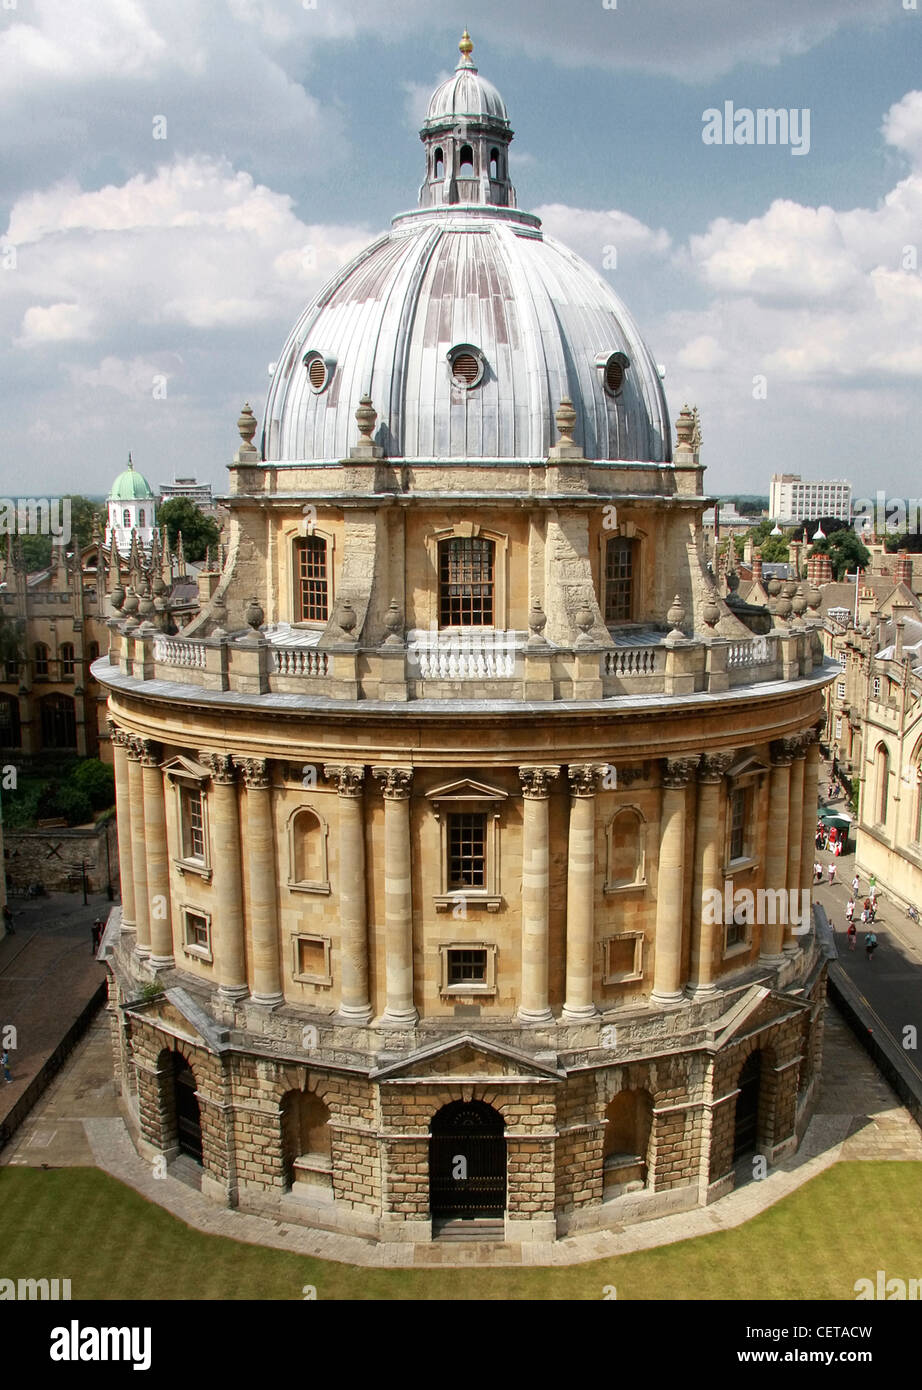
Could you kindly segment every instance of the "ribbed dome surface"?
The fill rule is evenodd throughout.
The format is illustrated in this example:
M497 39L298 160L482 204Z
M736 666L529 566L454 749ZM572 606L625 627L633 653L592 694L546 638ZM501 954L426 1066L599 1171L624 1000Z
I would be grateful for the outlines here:
M379 414L375 437L389 457L540 459L557 440L553 415L565 395L571 398L577 415L575 438L589 459L668 462L671 457L667 407L655 363L627 310L604 279L565 246L541 234L538 218L506 209L459 207L409 213L395 219L392 232L372 244L326 286L300 317L280 356L266 404L264 447L266 460L332 460L347 457L358 436L354 413L361 396L368 391ZM484 367L476 385L461 385L448 354L460 347L474 348ZM604 361L618 351L630 361L618 394L606 392ZM320 356L327 370L310 369Z
M109 500L141 500L152 499L154 495L147 479L131 465L116 477L109 495Z
M504 101L496 87L480 75L475 67L461 67L448 79L438 87L431 97L427 113L427 122L462 117L474 118L486 116L496 120L509 121Z

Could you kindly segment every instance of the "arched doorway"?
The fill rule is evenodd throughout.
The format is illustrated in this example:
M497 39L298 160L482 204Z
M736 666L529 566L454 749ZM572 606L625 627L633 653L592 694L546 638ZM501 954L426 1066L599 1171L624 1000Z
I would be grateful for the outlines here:
M502 1115L491 1106L481 1101L458 1102L445 1105L431 1120L429 1153L430 1211L433 1218L446 1219L498 1218L503 1216L506 1203L506 1162L505 1125Z
M177 1127L177 1138L180 1152L186 1154L201 1165L203 1159L201 1119L199 1104L195 1093L197 1086L195 1075L185 1057L177 1050L172 1055L173 1090Z
M750 1054L740 1072L737 1085L739 1089L736 1104L733 1162L746 1155L755 1152L757 1144L762 1052L757 1050Z

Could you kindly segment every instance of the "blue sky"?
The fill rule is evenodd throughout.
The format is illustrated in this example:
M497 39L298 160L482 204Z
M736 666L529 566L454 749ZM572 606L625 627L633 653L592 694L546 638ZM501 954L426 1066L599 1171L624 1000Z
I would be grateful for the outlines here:
M129 451L154 484L188 472L224 488L243 399L261 415L269 368L299 310L332 272L415 200L423 166L417 128L428 92L455 66L460 30L469 26L479 67L503 92L516 133L513 170L521 205L543 215L547 229L603 270L605 246L618 246L618 269L609 275L665 369L672 418L687 398L700 406L710 489L766 492L772 469L852 478L858 493L919 494L919 415L922 362L922 12L896 0L718 0L558 4L355 0L89 0L22 0L0 14L0 324L0 397L8 442L0 480L3 495L105 490ZM709 147L702 142L702 113L729 100L739 107L810 110L810 152L798 157L786 146Z

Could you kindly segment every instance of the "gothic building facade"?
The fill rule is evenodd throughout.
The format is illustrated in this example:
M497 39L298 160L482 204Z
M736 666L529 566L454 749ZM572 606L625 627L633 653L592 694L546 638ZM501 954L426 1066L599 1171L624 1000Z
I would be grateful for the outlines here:
M117 787L123 899L106 932L117 1073L141 1152L193 1157L214 1200L378 1238L425 1241L461 1220L485 1221L509 1241L538 1240L709 1202L733 1187L738 1160L758 1149L772 1163L795 1147L810 1111L819 1066L825 973L808 908L824 685L831 679L814 613L782 596L756 636L720 595L702 555L703 474L697 416L684 408L673 436L658 368L631 318L607 283L517 206L508 170L509 120L500 93L477 72L466 35L457 71L434 93L422 134L426 169L418 206L334 278L297 321L278 359L261 428L247 405L231 473L228 560L198 619L174 637L123 606L111 615L109 650L93 667L108 695Z

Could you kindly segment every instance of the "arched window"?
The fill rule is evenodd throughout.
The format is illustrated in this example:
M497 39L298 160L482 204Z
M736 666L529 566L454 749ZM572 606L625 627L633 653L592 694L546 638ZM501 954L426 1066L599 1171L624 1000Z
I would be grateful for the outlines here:
M605 558L605 582L604 603L606 624L612 624L634 621L636 604L636 556L637 544L636 540L620 537L613 537L606 543Z
M435 179L442 179L444 176L444 156L442 148L436 148L434 155L433 175Z
M305 807L295 811L289 822L290 869L289 886L300 890L329 892L327 854L327 826L313 808Z
M876 754L876 776L875 780L876 794L876 823L883 826L886 822L888 809L889 789L890 761L889 751L881 743L878 747Z
M452 537L439 543L439 622L442 627L493 626L495 589L495 546L493 541L476 537Z
M49 672L49 649L44 643L36 643L34 649L34 674L36 679L47 679Z
M126 507L123 511L123 527L129 528L131 524L130 510Z
M73 678L75 670L75 653L73 644L69 643L63 643L60 648L61 674L63 679Z
M608 825L607 834L607 866L605 888L609 890L643 884L645 877L644 835L645 826L640 812L633 808L626 808L617 812Z
M74 749L76 745L76 728L75 705L72 697L60 694L52 694L41 698L41 728L43 749Z
M463 178L470 178L474 176L474 156L472 147L467 143L461 147L459 154L459 176Z
M314 535L295 542L296 587L296 621L307 622L327 622L329 614L329 579L326 541L321 537Z
M139 526L144 527L146 523L145 520L145 510L140 508L139 515Z
M500 159L498 150L495 147L490 153L489 175L492 180L499 180L500 176Z
M0 693L0 748L9 749L19 748L21 741L21 731L19 707L19 700L14 696Z

